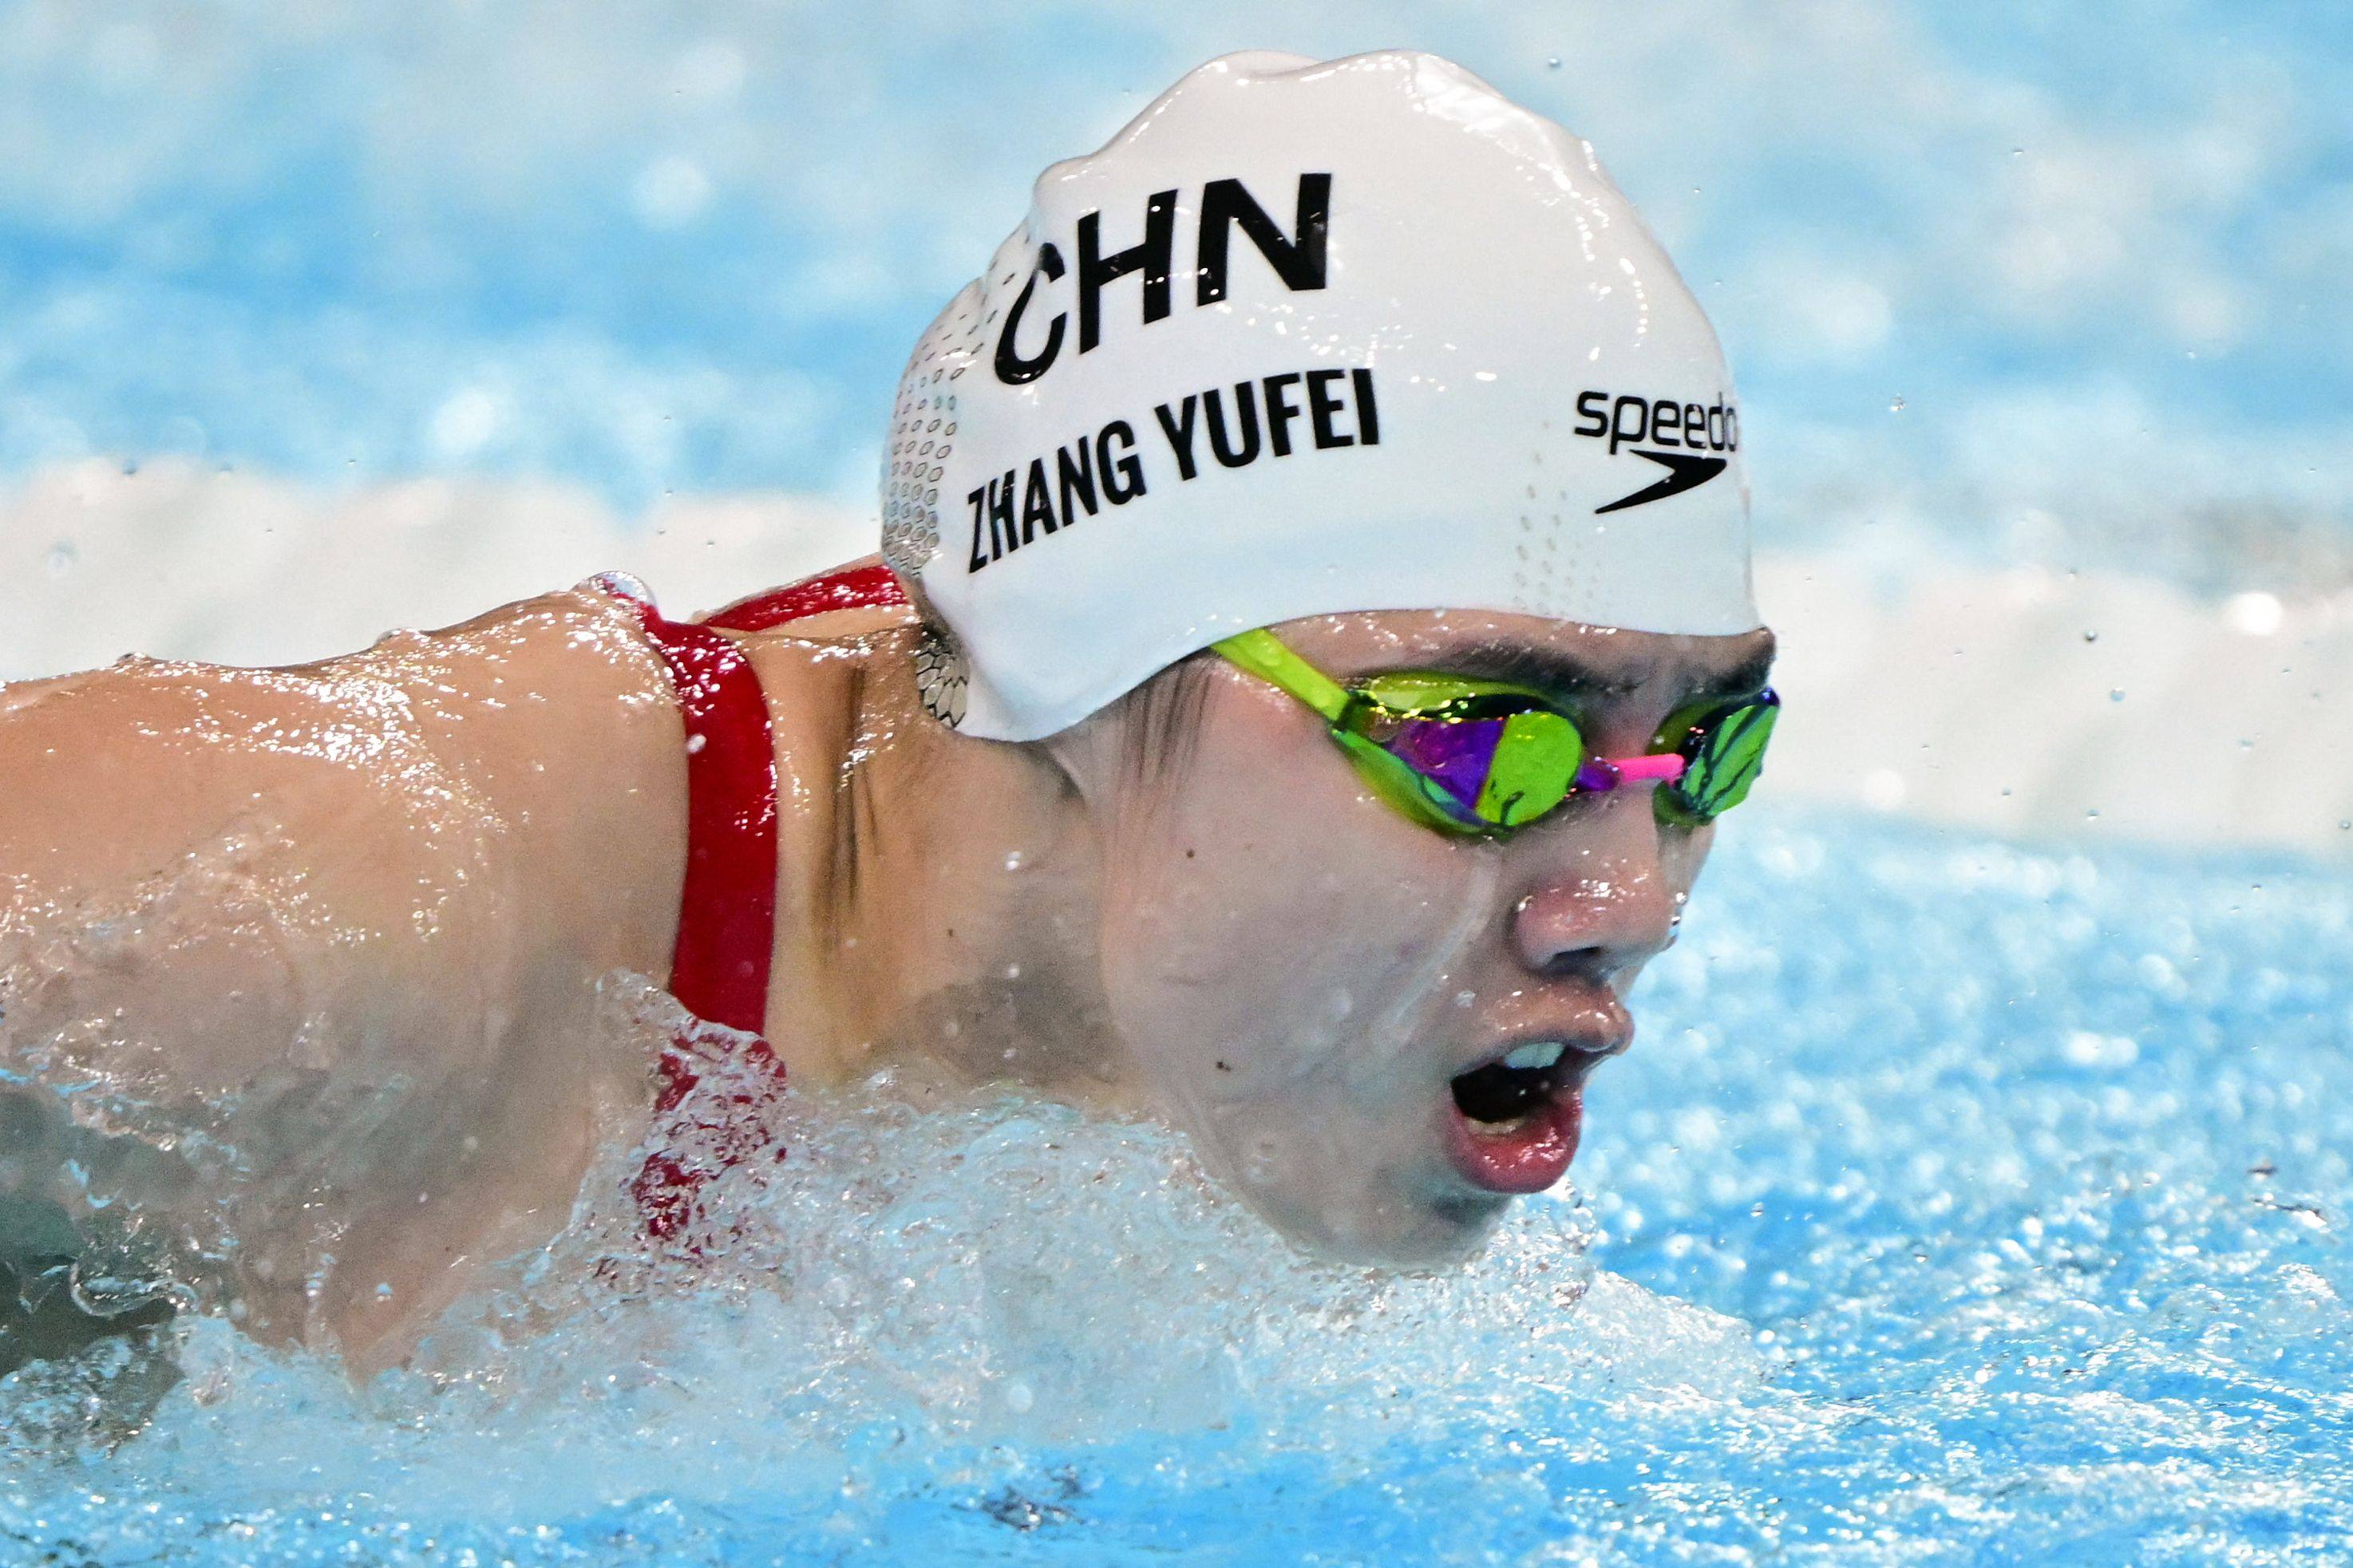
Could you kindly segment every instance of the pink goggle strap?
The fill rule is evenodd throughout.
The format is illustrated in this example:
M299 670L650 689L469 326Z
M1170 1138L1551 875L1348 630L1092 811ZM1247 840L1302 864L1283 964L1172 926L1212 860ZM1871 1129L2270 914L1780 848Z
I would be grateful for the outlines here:
M1686 760L1679 753L1657 753L1615 758L1592 758L1580 767L1575 780L1576 787L1588 790L1609 790L1622 784L1653 781L1671 784L1680 779L1686 767Z

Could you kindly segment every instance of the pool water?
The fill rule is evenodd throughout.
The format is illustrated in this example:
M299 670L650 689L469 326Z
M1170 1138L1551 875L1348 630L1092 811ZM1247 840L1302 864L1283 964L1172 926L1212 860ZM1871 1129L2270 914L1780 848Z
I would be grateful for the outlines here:
M1682 942L1642 983L1637 1049L1595 1080L1575 1194L1526 1202L1473 1267L1405 1279L1303 1263L1198 1173L1175 1135L1010 1098L915 1108L881 1084L829 1105L800 1100L790 1159L766 1191L734 1194L726 1253L697 1268L629 1254L617 1163L593 1178L572 1229L494 1292L456 1308L414 1368L354 1390L324 1358L259 1350L216 1317L0 1384L0 1546L12 1560L83 1563L1149 1563L2290 1562L2342 1552L2353 1535L2353 1280L2344 1242L2353 1176L2353 875L2290 862L1980 840L1899 822L1758 806L1726 826Z

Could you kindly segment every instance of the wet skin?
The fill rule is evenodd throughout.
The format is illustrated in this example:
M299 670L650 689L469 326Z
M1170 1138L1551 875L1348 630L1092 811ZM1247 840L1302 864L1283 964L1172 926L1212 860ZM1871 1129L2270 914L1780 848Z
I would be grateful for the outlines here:
M834 1031L782 1034L805 1074L839 1081L887 1058L936 1064L961 1078L1011 1076L1070 1096L1149 1109L1185 1126L1209 1163L1287 1236L1324 1255L1401 1263L1440 1259L1472 1247L1509 1198L1469 1181L1449 1147L1461 1131L1451 1079L1531 1041L1564 1043L1563 1091L1632 1039L1623 994L1644 964L1671 942L1713 832L1660 825L1646 784L1582 798L1508 841L1445 837L1409 823L1367 792L1307 710L1265 684L1212 658L1201 672L1190 738L1152 779L1135 777L1132 730L1144 717L1133 700L1040 746L987 746L973 767L955 766L976 745L890 710L875 727L897 737L865 765L880 834L830 952L803 954L799 973L835 987ZM1485 613L1393 612L1312 618L1279 628L1300 653L1342 679L1411 667L1504 676L1556 694L1602 754L1642 752L1665 716L1700 694L1756 691L1770 665L1770 635L1678 638Z
M554 1234L596 1149L644 1124L648 1064L592 1026L601 976L666 973L682 865L685 770L666 677L621 607L574 592L294 671L137 664L0 693L0 798L24 804L0 815L0 1058L35 1054L241 1152L242 1164L99 1160L99 1181L185 1227L224 1223L251 1241L227 1283L256 1333L337 1344L358 1371L395 1362L484 1265ZM1625 987L1672 936L1710 833L1659 826L1643 786L1579 801L1508 841L1448 838L1407 822L1367 794L1303 708L1219 661L1172 676L1188 721L1143 736L1171 705L1135 696L1047 742L1015 746L955 737L918 710L905 613L865 610L744 637L769 696L783 791L778 936L767 1033L804 1086L849 1088L884 1066L913 1086L1018 1080L1091 1105L1167 1117L1283 1233L1324 1254L1415 1263L1469 1248L1507 1199L1468 1180L1448 1149L1461 1130L1450 1080L1523 1042L1562 1041L1568 1080L1630 1041ZM1664 715L1700 691L1755 689L1770 637L1666 638L1495 614L1398 612L1313 618L1279 628L1300 652L1343 679L1385 668L1446 668L1554 686L1602 753L1641 752ZM42 1108L47 1142L0 1155L91 1161L87 1131ZM137 963L92 957L92 932L130 931Z

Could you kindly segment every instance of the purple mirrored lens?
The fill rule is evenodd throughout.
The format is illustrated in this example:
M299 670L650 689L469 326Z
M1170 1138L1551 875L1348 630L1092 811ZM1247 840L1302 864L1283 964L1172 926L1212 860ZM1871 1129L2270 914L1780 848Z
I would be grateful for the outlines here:
M1490 773L1504 725L1501 719L1451 721L1407 718L1385 744L1386 749L1452 795L1465 813L1472 813Z

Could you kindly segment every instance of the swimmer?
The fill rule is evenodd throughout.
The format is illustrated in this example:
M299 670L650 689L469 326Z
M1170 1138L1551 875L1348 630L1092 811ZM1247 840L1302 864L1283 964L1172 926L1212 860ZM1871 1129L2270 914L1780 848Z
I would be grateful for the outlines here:
M670 617L634 583L608 578L313 665L256 670L136 660L0 694L0 1267L49 1279L99 1208L148 1210L197 1238L255 1335L334 1347L359 1371L395 1363L484 1268L556 1235L600 1152L655 1130L635 1191L654 1239L690 1237L706 1184L757 1136L662 1142L714 1048L620 1049L596 1022L618 976L649 975L729 1036L746 1118L770 1087L850 1093L880 1070L939 1087L1004 1083L1180 1126L1214 1174L1303 1248L1331 1258L1421 1267L1465 1256L1514 1198L1557 1184L1577 1151L1586 1077L1632 1040L1627 988L1672 938L1718 819L1749 793L1777 710L1751 586L1738 409L1715 333L1667 258L1584 143L1441 58L1393 51L1333 61L1240 53L1192 71L1098 152L1045 171L1026 219L917 342L899 388L882 480L881 555L698 620Z

